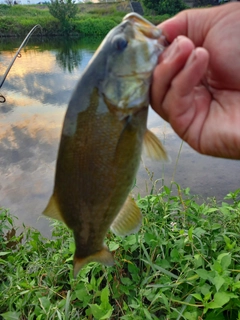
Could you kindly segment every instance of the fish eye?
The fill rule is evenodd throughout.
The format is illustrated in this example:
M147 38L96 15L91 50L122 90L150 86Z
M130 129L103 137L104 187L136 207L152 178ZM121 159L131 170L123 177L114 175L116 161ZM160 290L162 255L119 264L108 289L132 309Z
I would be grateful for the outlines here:
M114 46L115 46L117 50L122 51L127 47L128 43L128 42L124 37L120 36L116 36L114 39Z

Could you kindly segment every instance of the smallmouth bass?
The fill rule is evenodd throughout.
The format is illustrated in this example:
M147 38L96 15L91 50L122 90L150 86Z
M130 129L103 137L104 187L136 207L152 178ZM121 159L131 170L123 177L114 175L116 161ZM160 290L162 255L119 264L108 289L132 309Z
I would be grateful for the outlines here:
M114 258L104 243L105 236L110 228L115 234L123 236L137 231L140 227L142 218L141 211L129 194L132 188L139 165L143 146L147 154L154 159L167 159L166 153L160 141L146 127L149 102L149 90L153 71L163 47L160 43L161 32L154 25L135 13L130 13L124 17L123 22L110 31L99 47L83 73L70 100L64 121L56 166L55 183L53 193L43 214L64 222L73 231L76 247L74 258L74 277L85 264L95 261L108 266L114 265Z

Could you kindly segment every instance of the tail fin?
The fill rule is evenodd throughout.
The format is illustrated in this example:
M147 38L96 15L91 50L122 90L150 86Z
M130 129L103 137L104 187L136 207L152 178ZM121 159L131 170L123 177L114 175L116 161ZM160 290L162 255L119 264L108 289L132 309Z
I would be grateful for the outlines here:
M96 254L91 255L84 258L77 258L75 253L74 260L74 262L73 273L75 279L77 275L84 265L85 265L91 262L98 262L103 264L107 266L111 266L114 265L114 260L113 255L108 249L105 245L100 252L99 250Z

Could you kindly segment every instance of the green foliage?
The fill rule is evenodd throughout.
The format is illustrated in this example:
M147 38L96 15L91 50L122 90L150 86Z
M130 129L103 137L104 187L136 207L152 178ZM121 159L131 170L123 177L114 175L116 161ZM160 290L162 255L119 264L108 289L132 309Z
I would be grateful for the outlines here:
M29 17L36 17L40 15L41 16L49 16L49 14L48 9L39 9L35 6L27 5L14 6L0 5L0 16L13 16L18 17L22 15L22 16Z
M126 320L149 319L157 320L176 319L196 320L198 319L235 320L240 318L240 209L240 189L229 193L220 205L213 198L202 203L195 197L191 196L188 188L183 190L177 185L176 196L166 185L160 194L138 197L138 203L144 215L143 227L138 234L123 238L115 237L110 232L107 236L107 244L111 251L115 251L116 266L106 268L93 262L82 269L77 279L72 278L72 264L74 249L74 242L70 231L60 223L54 221L51 239L44 239L37 230L25 228L22 234L17 236L12 216L5 210L0 210L0 313L3 319L108 319L122 319Z
M78 7L77 6L73 0L51 0L51 2L48 6L50 14L54 17L59 20L62 27L64 31L69 31L70 29L70 20L74 18L76 15L78 11Z
M117 25L117 24L114 20L110 19L103 19L99 18L91 19L93 18L90 18L81 20L75 22L75 31L79 32L81 35L88 36L105 36L111 29Z
M73 7L79 9L74 20L69 18L67 21L62 24L57 18L55 18L50 14L47 6L41 6L41 7L32 5L10 6L0 4L0 35L17 36L25 36L36 24L40 24L42 27L42 35L61 35L66 32L74 36L83 35L100 36L102 37L107 34L110 30L112 28L122 21L122 17L127 13L123 11L117 11L117 4L105 5L107 4L78 4ZM40 35L40 30L37 30L33 35Z
M62 24L57 18L55 18L50 14L47 6L40 6L28 5L14 6L0 5L0 35L17 36L26 36L29 31L37 24L42 25L42 34L47 36L56 35L61 35L66 32L76 36L104 36L114 27L121 22L123 16L127 13L126 8L126 3L123 3L122 8L120 3L104 4L72 4L74 7L79 9L74 19L70 18ZM161 16L152 16L150 15L146 18L153 23L158 24L171 16L166 14ZM41 31L38 29L33 35L39 35ZM119 12L117 7L120 7Z
M163 15L158 15L150 16L152 15L146 16L145 17L146 19L150 21L155 25L157 25L166 20L172 17L171 16L170 14L165 14Z
M174 15L182 10L186 9L187 7L183 0L143 0L143 3L146 8L152 10L154 10L156 14L163 15L165 14Z

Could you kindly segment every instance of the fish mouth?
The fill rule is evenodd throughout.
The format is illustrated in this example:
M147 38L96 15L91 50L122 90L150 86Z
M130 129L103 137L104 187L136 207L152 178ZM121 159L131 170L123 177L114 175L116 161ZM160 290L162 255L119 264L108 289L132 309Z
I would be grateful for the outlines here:
M158 44L161 48L162 51L166 46L170 45L169 44L167 40L165 36L162 34L162 30L158 28L149 21L140 15L134 12L132 12L128 14L123 18L123 21L130 21L142 34L151 39L153 39L158 40Z
M150 22L141 16L136 13L133 12L128 14L123 18L123 21L129 21L133 23L137 29L141 32L147 37L151 39L159 39L162 33L162 31L155 26Z

